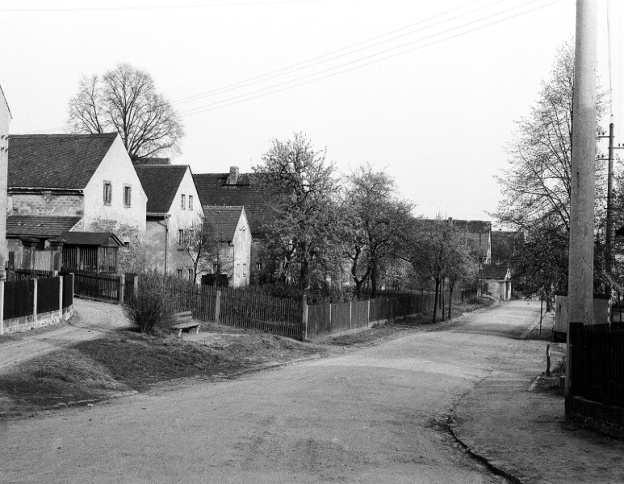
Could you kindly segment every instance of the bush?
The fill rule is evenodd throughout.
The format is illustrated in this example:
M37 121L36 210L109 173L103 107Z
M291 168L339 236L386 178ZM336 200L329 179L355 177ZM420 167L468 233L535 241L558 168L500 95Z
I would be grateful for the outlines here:
M156 285L146 285L140 288L139 292L135 295L125 304L124 308L131 322L143 333L151 333L155 328L165 325L170 322L171 316L170 306L167 302L167 298L165 297L161 288Z

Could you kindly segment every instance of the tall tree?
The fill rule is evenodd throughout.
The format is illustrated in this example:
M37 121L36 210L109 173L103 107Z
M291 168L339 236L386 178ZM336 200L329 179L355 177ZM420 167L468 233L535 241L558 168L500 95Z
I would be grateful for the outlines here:
M128 64L120 64L101 76L95 75L81 79L77 94L69 101L69 124L72 131L83 133L102 133L108 131L118 131L132 160L154 156L165 151L177 150L178 143L184 133L181 121L170 103L157 91L152 77L146 72L137 69Z
M260 164L254 168L257 183L270 195L269 204L276 214L272 221L264 226L267 243L267 255L271 260L268 266L273 267L278 278L285 282L294 282L302 289L309 289L313 279L319 280L335 269L337 263L338 231L340 218L337 204L338 184L334 174L334 166L326 161L325 151L316 151L307 137L298 132L291 139L284 141L274 140L271 149L264 155Z
M348 177L348 187L345 195L344 220L343 224L345 252L351 264L351 275L356 287L356 293L360 293L362 285L369 279L373 298L379 286L384 264L396 256L400 243L399 235L408 227L412 205L396 198L394 181L383 171L376 171L369 166L362 166Z
M197 276L207 271L214 257L219 261L219 238L215 225L202 218L200 222L184 230L182 242L180 247L190 258L193 265L193 282L197 282Z
M571 187L572 100L574 71L574 51L571 43L566 43L560 50L556 59L549 79L543 84L536 103L528 115L517 123L517 133L515 141L509 146L509 167L498 179L503 196L498 208L497 217L502 223L519 228L528 229L542 223L552 224L556 223L564 232L569 230L570 218L569 211ZM604 208L604 183L597 183L597 213ZM601 180L604 175L600 162L596 162L596 173Z

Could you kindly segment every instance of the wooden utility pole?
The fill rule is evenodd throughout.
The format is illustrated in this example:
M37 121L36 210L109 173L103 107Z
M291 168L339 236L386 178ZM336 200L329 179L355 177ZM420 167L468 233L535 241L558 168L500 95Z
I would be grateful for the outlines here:
M596 155L596 72L597 16L598 0L577 0L573 113L572 128L572 175L568 285L569 323L578 322L588 325L593 323L593 286L594 272L593 268L594 242L594 193L595 179L594 166ZM566 382L566 394L568 394L572 376L570 372L570 332L568 327L568 368Z
M607 192L606 225L605 249L606 269L607 273L611 276L613 267L612 260L613 226L613 221L612 206L613 202L612 198L613 180L614 147L614 124L612 121L609 125L608 158L608 169Z

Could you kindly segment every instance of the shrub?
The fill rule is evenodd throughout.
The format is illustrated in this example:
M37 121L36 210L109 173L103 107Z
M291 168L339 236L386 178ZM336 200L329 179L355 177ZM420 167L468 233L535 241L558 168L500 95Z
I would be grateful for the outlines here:
M167 299L163 293L162 288L157 285L145 285L125 304L124 308L131 322L142 332L149 333L159 326L163 326L170 322L171 316L170 306L167 302Z

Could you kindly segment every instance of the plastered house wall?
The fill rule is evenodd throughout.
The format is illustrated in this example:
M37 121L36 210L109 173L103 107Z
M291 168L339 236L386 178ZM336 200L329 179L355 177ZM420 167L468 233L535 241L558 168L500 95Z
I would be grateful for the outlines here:
M82 226L78 225L75 230L99 230L103 221L114 221L117 226L135 227L140 239L144 238L146 227L146 210L147 198L131 161L120 137L117 136L97 169L84 189L84 212L82 222ZM103 190L105 180L111 182L112 193L110 206L104 203ZM125 207L123 194L124 186L131 186L131 205ZM123 233L117 235L126 243L125 237Z
M202 220L203 211L190 169L187 169L179 185L168 212L169 217L165 220L151 220L147 221L145 241L146 264L148 269L164 271L165 249L167 245L167 273L176 274L181 270L184 278L189 278L189 271L193 266L193 262L184 248L178 243L180 230L186 231L194 226L199 226ZM193 202L192 208L189 207L189 196L192 196ZM181 200L183 194L185 198L185 204L183 209ZM163 224L168 226L168 235L166 230Z

